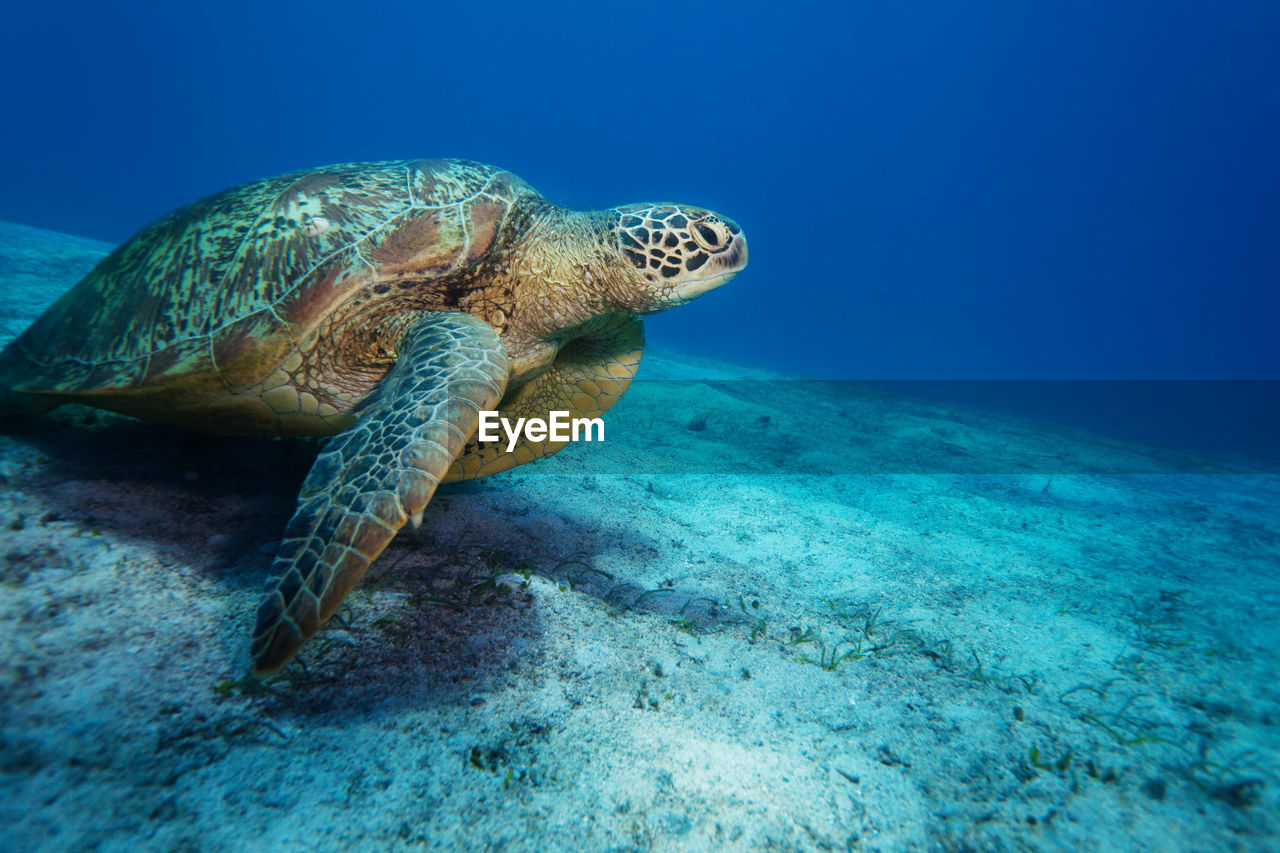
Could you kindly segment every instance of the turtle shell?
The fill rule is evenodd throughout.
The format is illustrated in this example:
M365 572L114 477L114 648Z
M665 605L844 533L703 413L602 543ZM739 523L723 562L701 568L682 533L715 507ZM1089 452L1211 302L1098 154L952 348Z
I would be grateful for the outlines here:
M492 249L513 204L522 196L538 197L532 188L508 172L468 161L429 160L344 164L267 179L218 193L165 216L120 246L43 314L14 344L29 362L16 389L82 400L109 408L113 397L147 395L166 405L179 405L233 392L261 381L339 306L373 282L409 277L420 282L446 276L476 262Z

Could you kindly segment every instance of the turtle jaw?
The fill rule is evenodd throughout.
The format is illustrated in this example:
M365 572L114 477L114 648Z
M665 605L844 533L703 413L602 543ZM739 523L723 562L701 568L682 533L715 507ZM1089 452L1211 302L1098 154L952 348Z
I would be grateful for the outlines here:
M673 293L664 300L667 304L663 308L680 306L727 283L747 266L748 259L747 244L743 235L739 232L734 238L731 245L720 253L703 269L709 269L709 273L699 278L690 278L679 281Z

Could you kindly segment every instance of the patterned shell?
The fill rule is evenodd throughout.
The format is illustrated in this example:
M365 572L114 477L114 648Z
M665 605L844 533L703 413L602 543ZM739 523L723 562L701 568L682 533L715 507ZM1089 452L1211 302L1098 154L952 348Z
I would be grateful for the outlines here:
M435 160L345 164L263 180L214 195L167 215L119 247L36 321L17 342L32 363L20 386L25 390L95 395L154 393L165 399L194 399L216 387L242 386L259 380L333 311L361 289L383 280L427 281L449 275L482 258L499 238L508 213L521 196L538 198L536 192L513 174L468 161Z

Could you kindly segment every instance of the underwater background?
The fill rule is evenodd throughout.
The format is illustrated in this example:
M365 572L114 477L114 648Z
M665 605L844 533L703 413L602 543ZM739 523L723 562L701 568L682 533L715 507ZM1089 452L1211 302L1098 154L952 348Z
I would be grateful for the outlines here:
M419 532L399 535L297 667L265 685L243 679L253 605L315 448L305 443L197 437L74 406L0 432L0 811L14 849L273 850L305 839L317 849L694 850L1276 850L1280 837L1280 238L1280 4L1265 2L525 3L231 2L12 5L0 27L0 286L3 346L115 245L174 207L256 178L342 161L461 157L509 168L554 202L579 209L661 199L705 205L737 220L750 240L751 265L726 287L645 322L650 349L635 386L606 418L609 440L486 480L441 488Z
M117 243L166 212L207 194L264 176L337 162L440 156L473 159L511 169L557 203L583 208L654 199L684 200L722 211L742 224L752 243L752 272L721 293L650 322L650 338L660 345L829 379L1275 379L1279 376L1280 162L1280 6L1263 0L1078 2L634 3L233 2L13 5L0 32L6 132L0 136L0 218Z

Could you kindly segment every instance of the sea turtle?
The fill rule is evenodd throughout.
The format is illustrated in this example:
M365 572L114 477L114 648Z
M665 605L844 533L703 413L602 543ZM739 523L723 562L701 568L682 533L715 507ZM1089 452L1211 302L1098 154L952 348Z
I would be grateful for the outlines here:
M467 160L420 160L335 165L262 180L199 200L150 225L110 254L0 355L0 414L35 413L72 401L189 429L225 434L332 436L314 461L276 554L257 612L251 651L255 674L277 671L312 636L407 520L417 525L439 482L486 476L557 452L564 442L523 440L508 453L506 442L477 442L479 411L497 409L503 417L546 417L552 409L595 418L616 402L636 373L643 347L641 316L679 305L728 281L747 264L747 246L739 225L706 209L680 204L636 204L604 210L572 211L552 204L512 173Z

